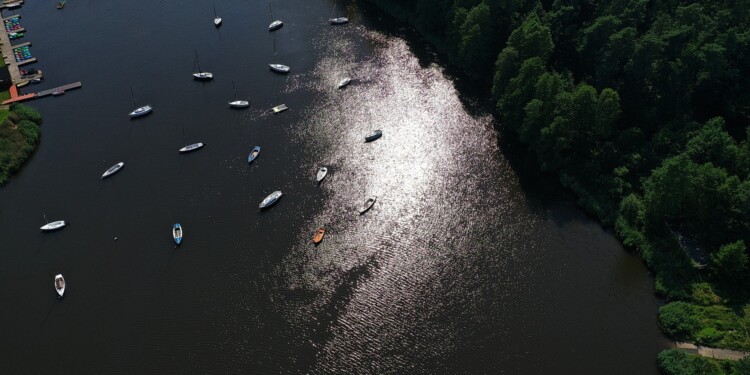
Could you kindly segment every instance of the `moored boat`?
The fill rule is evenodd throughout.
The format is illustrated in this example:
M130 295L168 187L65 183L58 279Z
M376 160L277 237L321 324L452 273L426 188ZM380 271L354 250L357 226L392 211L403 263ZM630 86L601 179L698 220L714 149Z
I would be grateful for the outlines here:
M63 220L58 220L60 221L55 221L47 223L47 224L39 228L43 231L54 231L62 228L66 226L66 222Z
M255 146L251 152L248 156L248 164L253 162L258 156L260 152L261 149L260 146Z
M65 94L65 91L63 90L56 90L58 91L53 91L51 95L54 96L60 96Z
M250 105L249 101L241 100L236 100L228 103L230 107L235 108L246 108Z
M317 182L321 182L326 176L328 172L328 171L327 167L320 167L317 173L316 179L317 177Z
M201 80L205 81L214 79L213 78L213 74L210 72L206 72L202 71L200 63L197 52L197 50L195 50L195 60L197 64L198 70L198 72L192 74L195 80Z
M62 1L61 1L56 4L56 8L58 9L62 9L65 5L66 1L64 0Z
M279 113L284 111L288 109L288 107L284 104L282 104L272 108L272 111L275 113Z
M379 130L375 130L371 133L366 136L365 139L366 142L370 142L374 141L378 139L382 136L382 131L378 129Z
M377 199L377 196L372 196L367 199L364 204L360 207L359 212L361 214L363 214L372 208Z
M313 237L313 243L317 245L318 244L322 241L324 236L326 232L326 229L322 227L318 228L318 229Z
M338 86L337 84L338 89L341 89L350 84L352 80L350 77L347 77L339 81Z
M54 282L54 286L59 298L62 298L64 295L66 287L66 283L64 278L62 274L57 274L55 277Z
M344 17L336 17L338 18L333 18L329 19L330 24L335 25L340 25L348 23L348 18Z
M269 64L270 69L275 72L283 74L286 74L290 72L290 67L282 64Z
M139 117L144 116L152 112L152 107L149 105L143 105L145 106L138 107L134 110L129 113L129 117L131 118L135 118ZM133 104L136 105L136 99L133 90L131 86L131 95L133 100Z
M283 26L283 22L279 20L275 20L268 26L269 31L274 31L282 27Z
M216 10L214 5L214 15L215 13L214 23L215 27L219 27L220 26L222 22L222 18L218 17L217 13L216 15Z
M183 231L181 225L182 224L176 223L173 226L173 230L172 230L174 242L178 245L180 245L183 238Z
M233 91L235 99L235 100L229 102L230 107L233 108L245 108L249 106L249 101L237 99L237 94L234 82L232 83L233 87Z
M259 204L259 208L262 209L269 207L274 204L280 199L282 195L282 191L275 191L269 195Z
M134 118L143 116L148 114L152 112L152 108L150 105L146 105L137 108L131 112L129 113L129 117Z
M195 143L186 146L180 149L179 150L180 153L186 153L197 150L203 147L205 145L202 143Z
M119 162L108 169L102 174L101 179L104 179L120 171L124 166L124 162Z

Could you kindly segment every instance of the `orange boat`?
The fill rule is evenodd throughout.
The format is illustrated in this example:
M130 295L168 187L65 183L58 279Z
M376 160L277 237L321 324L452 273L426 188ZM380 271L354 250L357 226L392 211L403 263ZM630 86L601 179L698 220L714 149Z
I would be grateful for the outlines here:
M325 229L321 227L321 228L318 229L316 233L313 237L313 240L314 244L318 244L322 241L326 231Z

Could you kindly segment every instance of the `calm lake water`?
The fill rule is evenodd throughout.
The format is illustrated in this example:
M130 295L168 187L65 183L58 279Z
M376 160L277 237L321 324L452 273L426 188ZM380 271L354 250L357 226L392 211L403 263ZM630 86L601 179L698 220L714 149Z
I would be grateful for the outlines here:
M42 143L31 160L0 192L0 310L2 373L323 373L656 374L655 355L668 344L658 330L652 280L639 258L624 251L614 237L562 195L554 179L537 176L535 167L505 143L484 101L472 93L474 84L451 71L413 31L366 4L310 0L273 0L273 16L284 21L284 28L269 34L269 7L267 1L216 1L216 8L225 25L214 29L212 2L69 0L64 10L56 10L52 1L28 1L18 12L45 78L35 91L81 80L84 88L30 103L44 114ZM147 117L130 121L132 85L138 104L151 104L155 111ZM191 79L197 49L202 67L217 77L206 84ZM65 219L70 225L57 233L40 233L44 212L49 220ZM261 213L258 203L275 189L285 192L278 205ZM52 277L61 272L69 283L64 300L57 300ZM248 110L229 110L234 81L238 96L252 101ZM173 222L183 224L184 243L176 249L170 235ZM100 173L120 160L127 164L120 173L102 182ZM292 73L284 77L268 71L268 62L291 65ZM176 150L194 141L207 143L199 152L181 156ZM379 197L372 210L361 216L355 211L371 194ZM334 28L325 22L332 14L350 17L350 24ZM329 230L321 246L313 246L310 239L320 225ZM255 144L263 147L259 158L249 167L245 158ZM315 171L325 164L331 172L321 184L315 184ZM363 137L373 129L383 129L383 138L366 144ZM346 75L356 79L348 88L337 91L335 84ZM284 102L291 110L275 116L268 109Z

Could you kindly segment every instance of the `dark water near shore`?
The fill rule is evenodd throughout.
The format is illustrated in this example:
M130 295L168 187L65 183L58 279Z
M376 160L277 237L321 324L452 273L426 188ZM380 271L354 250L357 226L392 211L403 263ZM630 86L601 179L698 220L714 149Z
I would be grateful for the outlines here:
M42 143L32 159L0 192L0 348L2 373L367 373L654 374L656 353L667 344L657 328L652 282L639 258L624 251L614 237L566 199L550 194L549 181L525 172L526 165L511 162L499 145L494 121L469 89L459 92L439 59L413 33L370 6L340 3L336 14L346 14L352 22L340 28L327 25L334 3L320 0L275 0L272 11L286 26L268 34L269 14L266 1L224 1L215 3L225 25L215 30L211 2L70 0L62 12L51 2L28 1L19 12L46 80L36 90L81 80L83 89L30 103L44 115ZM131 122L126 115L133 107L129 85L141 103L154 105L154 114ZM190 78L196 48L203 68L216 74L215 81L200 84ZM57 233L40 234L44 211L50 220L66 219L70 226ZM232 97L232 80L240 96L252 100L249 110L229 110L226 104ZM274 208L260 213L257 204L275 189L286 194ZM69 285L64 300L56 300L52 276L63 272ZM292 66L290 76L273 75L265 65L274 61L274 37L278 62ZM170 233L172 222L183 223L185 243L175 250ZM127 163L122 172L103 182L98 178L107 167L119 161ZM179 155L176 149L199 140L208 146L194 154ZM371 194L379 197L373 209L361 217L355 210ZM329 229L323 244L314 248L309 240L319 225ZM256 143L263 151L252 167L245 164L246 155ZM366 145L363 137L376 127L384 130L382 139ZM315 184L315 171L326 164L331 173L321 185ZM336 81L349 74L357 80L345 90L335 90ZM291 110L274 117L268 109L285 102Z

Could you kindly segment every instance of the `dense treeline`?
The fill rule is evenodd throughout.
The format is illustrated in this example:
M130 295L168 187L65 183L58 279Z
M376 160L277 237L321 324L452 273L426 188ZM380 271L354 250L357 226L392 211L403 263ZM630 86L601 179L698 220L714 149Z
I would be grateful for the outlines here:
M12 173L18 170L24 161L29 157L36 147L39 141L40 135L39 127L42 121L40 114L30 107L18 104L13 106L8 110L0 110L0 185L4 184Z
M372 0L388 8L398 7L418 29L430 36L457 65L479 78L492 78L491 91L502 126L513 130L537 157L542 169L559 174L563 183L578 194L581 205L614 227L626 245L639 251L656 273L657 290L671 300L686 300L697 323L681 335L683 339L727 347L750 349L749 327L745 326L749 283L748 250L750 243L750 50L750 0L700 2L676 0ZM701 316L713 306L725 309L717 316ZM698 267L688 255L707 264L706 268ZM662 320L665 330L670 332L669 322ZM677 242L678 236L689 241Z

